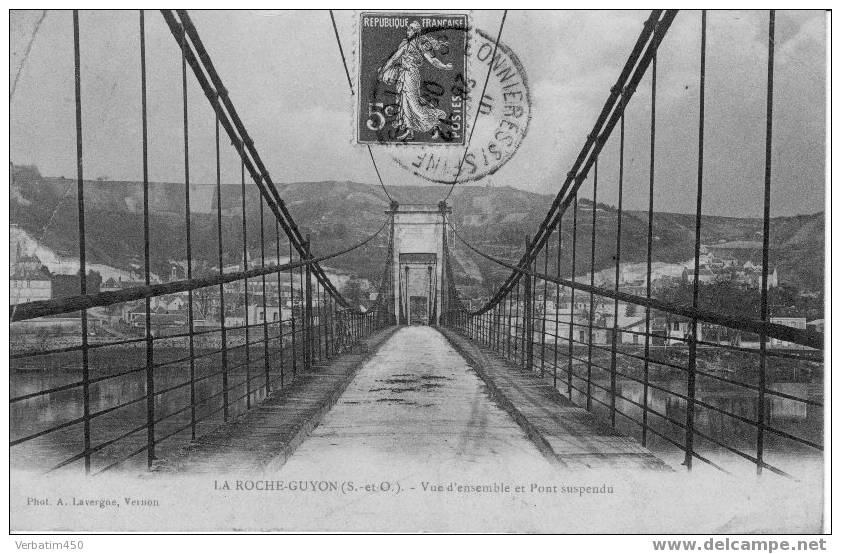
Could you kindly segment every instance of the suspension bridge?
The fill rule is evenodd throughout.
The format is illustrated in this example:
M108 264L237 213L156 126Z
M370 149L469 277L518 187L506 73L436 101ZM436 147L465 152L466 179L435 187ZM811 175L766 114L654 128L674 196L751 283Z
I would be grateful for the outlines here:
M152 277L147 104L146 13L140 12L138 24L142 133L144 281L126 289L89 293L84 277L76 296L12 304L10 327L76 313L82 326L77 341L65 346L14 349L11 358L11 467L96 474L121 470L228 472L247 468L338 467L347 460L410 463L419 459L438 467L465 464L552 466L559 471L598 468L670 471L702 463L724 471L737 464L794 478L779 451L822 454L822 429L772 414L782 406L804 413L823 413L821 387L790 388L776 378L782 366L822 376L823 335L770 322L768 294L772 170L775 12L768 13L766 102L765 149L762 250L761 302L758 318L706 310L699 301L704 172L706 12L700 14L697 139L697 186L691 304L659 300L652 289L654 200L656 159L657 54L676 17L698 17L669 10L652 10L544 217L527 237L519 260L506 260L471 242L455 221L450 200L459 177L444 188L438 205L400 204L382 181L371 144L366 147L387 199L380 228L360 243L322 254L292 216L187 11L160 12L180 56L184 165L184 278L158 284ZM641 292L622 289L625 112L645 78L650 106L646 275ZM195 274L190 190L191 170L188 80L197 83L214 114L217 273ZM380 279L374 304L365 310L347 300L324 268L331 259L358 254L371 241L387 243ZM235 153L241 177L243 266L237 271L225 271L220 165L224 138ZM87 275L83 97L79 13L72 12L76 146L76 207L80 275ZM618 201L611 245L597 245L599 160L607 143L618 147ZM468 305L459 289L456 246L509 273L481 305ZM134 302L143 302L141 336L94 334L101 311ZM183 333L155 333L155 301L182 295L187 311ZM259 191L260 261L249 264L246 189ZM26 368L66 368L59 383L16 385ZM198 296L213 290L219 324L207 327L194 311ZM613 248L613 286L596 283L597 250ZM628 305L640 309L642 324L623 328L619 312ZM245 303L241 323L227 320L226 300ZM286 293L294 302L288 316L268 317ZM751 398L750 409L737 410L726 400L731 393ZM678 337L655 323L687 322L687 331ZM721 334L756 337L755 345L717 339ZM63 413L50 413L56 398L72 399ZM345 62L336 21L337 64ZM605 306L608 317L596 318L597 306ZM592 209L578 201L587 193ZM791 348L771 349L774 340ZM256 291L260 304L248 309ZM121 387L117 400L106 392ZM496 37L503 35L504 15Z

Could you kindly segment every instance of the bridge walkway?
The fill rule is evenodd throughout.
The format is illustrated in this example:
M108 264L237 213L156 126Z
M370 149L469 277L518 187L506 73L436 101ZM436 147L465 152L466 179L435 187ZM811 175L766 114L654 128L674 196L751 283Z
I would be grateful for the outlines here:
M547 458L569 468L587 469L616 468L659 470L672 469L632 438L623 435L583 408L574 404L538 375L515 366L489 349L445 327L442 332L487 384L493 397L518 423Z
M361 341L351 352L339 355L321 364L315 364L310 372L289 375L287 385L271 394L261 404L232 422L222 425L169 457L157 460L153 469L161 472L216 473L252 472L262 470L271 464L281 466L334 404L361 367L397 329L393 327L375 332Z
M627 469L669 469L665 464L635 442L597 421L592 415L570 403L553 388L452 331L414 326L384 330L368 338L360 352L342 355L306 374L299 374L294 382L251 412L205 436L173 458L159 462L158 470L224 473L259 470L271 472L280 468L330 473L347 469L350 463L375 474L375 468L417 468L428 474L475 475L478 466L492 469L495 478L504 479L530 472L545 474L561 468L621 467Z
M396 468L407 474L421 474L432 480L451 478L456 475L470 476L487 475L482 469L492 470L496 479L511 481L520 473L532 474L552 472L551 465L512 418L494 402L485 384L437 329L425 326L410 326L399 329L363 367L336 405L284 466L284 473L299 474L307 470L316 474L335 475L348 468L348 463L363 468L368 475L392 474Z

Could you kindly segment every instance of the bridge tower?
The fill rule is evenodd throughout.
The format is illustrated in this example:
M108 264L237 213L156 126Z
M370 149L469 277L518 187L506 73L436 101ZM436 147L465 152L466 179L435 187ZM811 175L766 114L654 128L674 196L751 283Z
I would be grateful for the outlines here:
M393 282L395 318L401 324L420 324L439 325L444 299L444 240L446 229L446 217L452 211L444 201L438 205L422 204L398 204L395 200L387 212L391 217L393 244Z

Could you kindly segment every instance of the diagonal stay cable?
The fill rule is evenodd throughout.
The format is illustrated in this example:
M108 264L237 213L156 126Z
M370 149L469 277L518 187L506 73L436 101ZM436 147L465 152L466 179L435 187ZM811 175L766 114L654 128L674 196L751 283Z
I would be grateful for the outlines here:
M496 57L499 42L507 15L507 10L504 10L500 23L498 33L490 59L486 76L482 90L482 94L479 96L473 121L465 148L455 175L448 192L444 199L444 203L449 199L460 176L477 123L480 110L481 103L485 95L488 83Z
M351 96L354 95L353 87L346 58L342 47L340 38L333 13L333 10L328 10L335 36L342 62L347 78ZM385 186L371 149L370 145L366 145L375 171L382 189L386 195L390 203L394 203L394 200L387 190Z

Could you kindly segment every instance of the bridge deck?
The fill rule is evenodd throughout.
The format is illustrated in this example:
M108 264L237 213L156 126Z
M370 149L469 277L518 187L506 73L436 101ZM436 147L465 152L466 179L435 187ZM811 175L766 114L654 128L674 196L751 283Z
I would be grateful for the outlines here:
M500 480L531 471L544 474L558 468L621 467L625 469L669 469L666 465L637 443L601 423L583 409L573 405L550 386L452 331L423 327L404 327L375 334L365 342L370 354L345 354L310 373L299 375L292 384L237 421L217 429L177 456L160 464L160 469L193 472L230 472L259 469L271 471L283 466L291 470L336 472L348 468L349 462L368 469L396 467L415 468L431 474L475 474L477 467L487 467Z
M298 374L292 382L242 417L199 438L196 442L175 455L156 463L157 471L181 471L191 473L225 473L260 470L271 464L281 465L335 403L355 374L376 349L391 336L395 328L376 332L362 341L363 347L357 352L343 354L324 364L315 366L312 372Z
M592 414L574 404L534 373L530 373L513 366L510 362L452 330L443 329L443 333L487 384L494 397L518 423L546 456L570 468L590 468L621 467L631 469L670 470L666 464L633 439L622 435L609 426L601 422Z
M284 466L284 474L336 475L349 468L364 469L367 475L393 475L395 470L408 475L419 474L431 480L493 474L498 480L511 481L519 474L545 474L553 471L552 466L514 421L492 399L483 382L435 327L412 326L399 329L362 368L337 404Z

